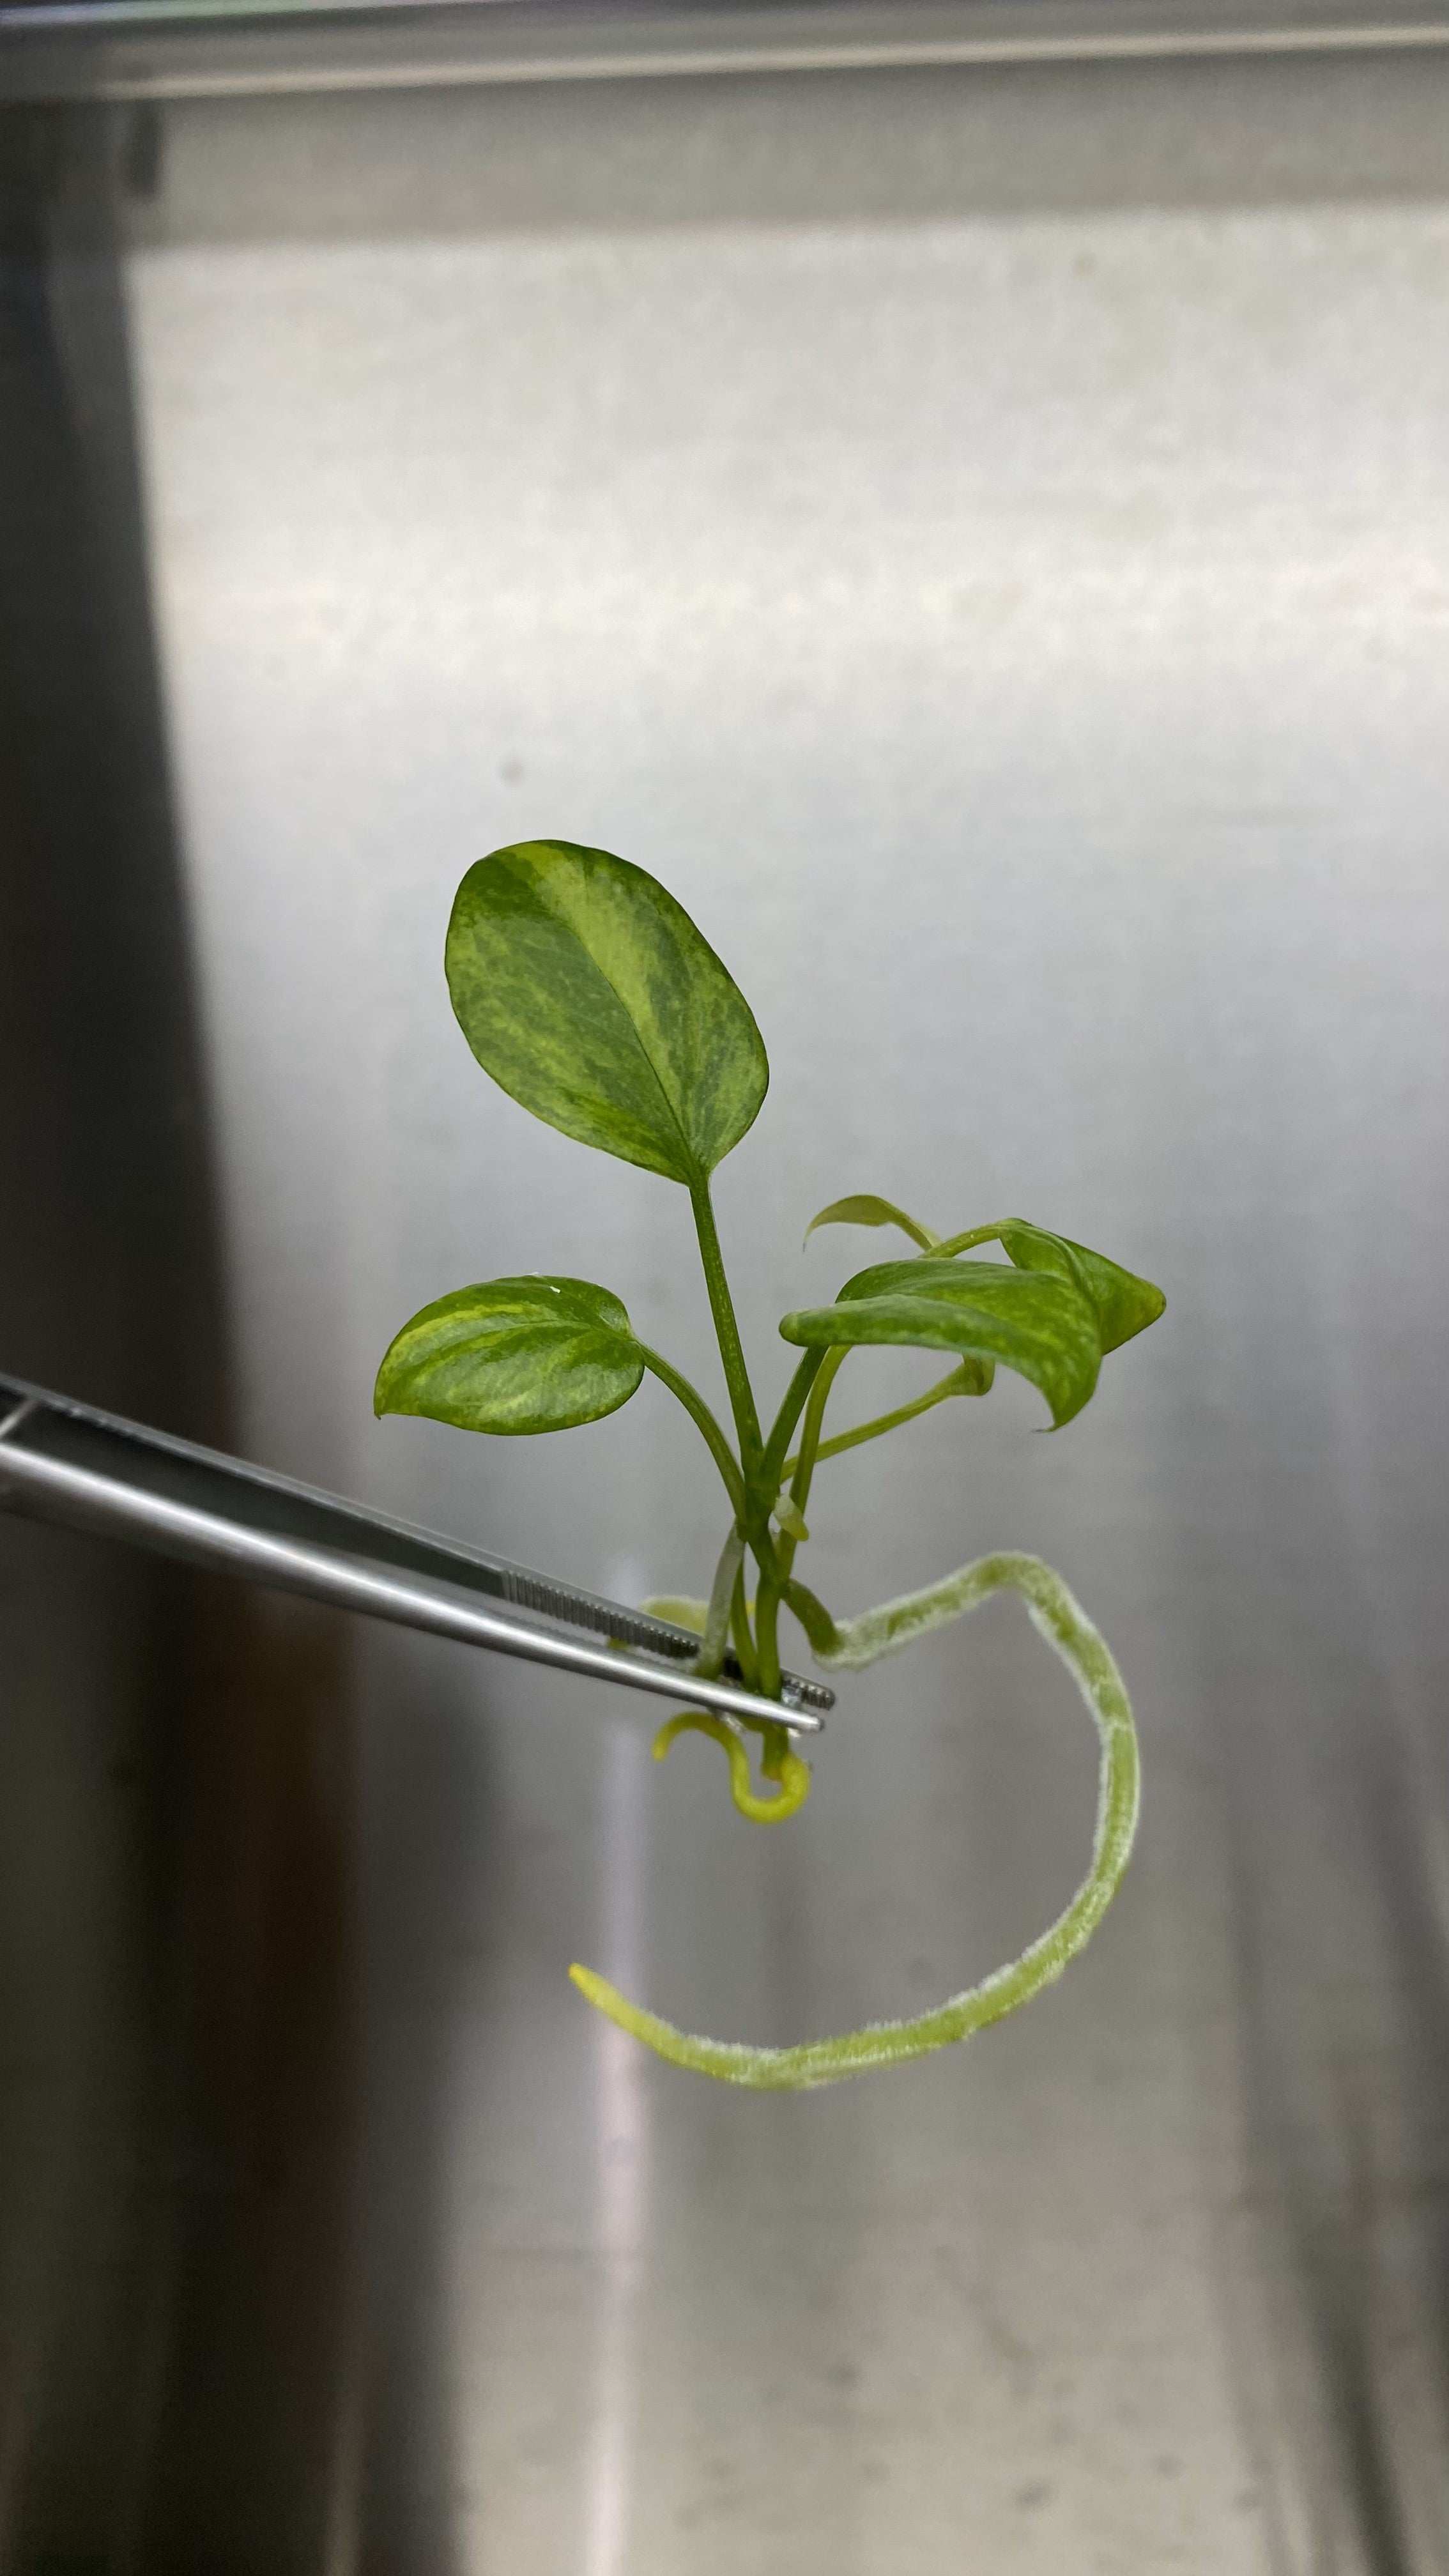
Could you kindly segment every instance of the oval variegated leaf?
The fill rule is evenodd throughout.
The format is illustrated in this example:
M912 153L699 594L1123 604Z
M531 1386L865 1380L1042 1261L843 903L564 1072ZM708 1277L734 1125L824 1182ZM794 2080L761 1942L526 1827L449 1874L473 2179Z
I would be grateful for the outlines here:
M1045 1397L1057 1428L1073 1417L1092 1397L1101 1363L1101 1342L1095 1312L1086 1294L1069 1280L1048 1272L1029 1272L999 1264L928 1258L875 1265L847 1282L833 1305L787 1314L778 1328L788 1342L809 1347L893 1345L939 1349L1005 1365L1035 1384Z
M633 1396L646 1366L623 1304L606 1289L571 1278L519 1277L476 1284L452 1293L420 1310L395 1337L378 1372L374 1412L421 1415L475 1431L504 1435L533 1434L581 1425L612 1413Z
M455 1013L476 1059L524 1108L569 1136L694 1188L749 1130L766 1093L769 1066L753 1013L725 968L678 902L649 873L603 851L562 841L533 841L497 850L467 871L455 899L446 942L446 974Z

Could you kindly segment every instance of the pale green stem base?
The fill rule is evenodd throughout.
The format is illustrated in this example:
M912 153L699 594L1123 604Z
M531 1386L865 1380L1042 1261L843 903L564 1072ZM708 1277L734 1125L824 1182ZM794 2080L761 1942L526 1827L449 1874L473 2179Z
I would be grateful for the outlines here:
M776 1785L768 1796L753 1791L747 1750L736 1728L723 1719L689 1710L668 1721L655 1733L653 1758L662 1761L682 1734L691 1731L706 1735L722 1747L729 1762L732 1803L747 1820L764 1826L786 1821L797 1812L809 1795L811 1777L808 1765L793 1750L786 1726L758 1722L762 1743L761 1775ZM739 1554L733 1540L726 1543L710 1604L691 1596L653 1596L640 1605L648 1614L695 1631L708 1642L727 1574L732 1585L738 1571ZM708 1668L703 1650L695 1668L704 1673Z
M1098 1807L1090 1871L1064 1913L1017 1959L928 2013L786 2048L762 2048L692 2036L631 2003L592 1970L574 1964L569 1975L589 2001L671 2063L738 2085L760 2089L804 2089L894 2064L966 2038L1021 2006L1056 1978L1087 1942L1116 1893L1132 1850L1140 1799L1139 1755L1129 1700L1110 1650L1059 1576L1037 1558L1016 1552L979 1559L938 1584L831 1627L830 1643L816 1642L816 1660L828 1670L858 1670L964 1614L1001 1588L1021 1594L1034 1625L1072 1673L1097 1726L1100 1748Z

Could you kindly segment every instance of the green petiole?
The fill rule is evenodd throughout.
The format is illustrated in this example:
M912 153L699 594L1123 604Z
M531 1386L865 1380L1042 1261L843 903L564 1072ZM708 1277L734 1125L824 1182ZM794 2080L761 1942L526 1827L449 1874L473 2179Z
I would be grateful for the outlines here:
M691 1199L706 1285L746 1475L758 1463L761 1447L759 1420L726 1275L706 1177L691 1188Z
M737 1584L741 1579L744 1555L744 1538L737 1522L732 1524L719 1558L703 1625L701 1647L694 1668L703 1678L715 1678L722 1670L730 1632L731 1613Z
M821 1442L816 1447L814 1461L817 1465L881 1436L919 1417L949 1398L980 1392L966 1381L963 1369L958 1367L916 1399ZM784 1462L783 1475L792 1474L799 1460L793 1457Z
M731 1599L730 1614L731 1639L742 1678L750 1690L760 1689L760 1667L750 1623L744 1585L743 1568L736 1573Z
M705 1401L687 1378L656 1352L641 1343L639 1349L645 1367L673 1393L700 1429L714 1458L736 1513L743 1514L746 1509L746 1490L740 1467L719 1424Z

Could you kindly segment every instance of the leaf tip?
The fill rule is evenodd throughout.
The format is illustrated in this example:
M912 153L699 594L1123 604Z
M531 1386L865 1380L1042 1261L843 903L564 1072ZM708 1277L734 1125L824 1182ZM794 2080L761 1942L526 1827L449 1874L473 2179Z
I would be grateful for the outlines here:
M1060 1411L1047 1397L1053 1415L1050 1423L1035 1426L1039 1435L1051 1435L1063 1429L1084 1410L1096 1391L1097 1379L1094 1374L1092 1385L1085 1393L1075 1396Z

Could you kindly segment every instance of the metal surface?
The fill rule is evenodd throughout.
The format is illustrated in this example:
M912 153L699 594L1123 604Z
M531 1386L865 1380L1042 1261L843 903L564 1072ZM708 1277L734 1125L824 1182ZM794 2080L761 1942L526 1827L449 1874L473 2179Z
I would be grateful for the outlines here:
M822 1684L783 1673L781 1703L767 1701L747 1689L670 1670L698 1653L698 1640L690 1632L290 1479L14 1380L0 1376L0 1509L18 1510L96 1534L130 1539L184 1562L230 1572L328 1604L591 1678L765 1723L783 1721L794 1732L819 1733L822 1719L806 1712L834 1706L834 1694ZM647 1651L632 1655L588 1646L560 1628L589 1631ZM479 1593L511 1605L503 1615L480 1608ZM561 1625L541 1628L518 1612L533 1611Z
M1054 1994L962 2052L802 2100L739 2097L654 2065L590 2020L563 1973L579 1957L694 2029L782 2040L925 2004L1019 1947L1075 1883L1091 1832L1091 1732L1022 1624L995 1610L843 1689L801 1817L758 1836L732 1813L712 1746L651 1765L641 1719L579 1727L575 1684L385 1630L226 1608L242 1590L132 1594L130 1563L33 1532L7 1607L3 2552L9 2563L565 2576L1436 2576L1449 2557L1449 1809L1445 1789L1445 814L1449 811L1445 67L1433 57L771 76L182 106L116 134L133 182L125 272L149 546L225 1256L232 1422L209 1416L157 1324L205 1301L179 1214L148 1265L126 1188L165 1214L193 1187L151 1058L172 1023L114 974L171 921L141 839L80 830L48 866L41 759L19 921L69 1022L20 993L40 1080L7 1142L7 1209L32 1277L3 1341L23 1368L459 1534L489 1533L622 1597L706 1582L720 1537L686 1427L655 1392L567 1441L492 1445L367 1412L375 1360L402 1316L464 1278L546 1265L606 1281L684 1368L711 1364L679 1194L539 1129L483 1080L451 1025L438 962L452 886L480 850L532 830L601 841L665 875L742 981L771 1049L771 1098L719 1181L721 1231L765 1393L786 1375L774 1319L857 1264L851 1240L800 1232L842 1190L880 1188L943 1228L1013 1205L1160 1278L1170 1309L1059 1437L1010 1383L822 1473L806 1577L848 1611L999 1543L1039 1549L1102 1623L1136 1696L1147 1768L1141 1850L1114 1916ZM119 411L71 297L48 363L102 452ZM161 813L120 724L94 811ZM97 629L80 612L47 648L82 696Z
M128 100L312 93L884 69L1417 51L1449 45L1449 21L1436 0L1150 0L734 0L727 8L673 0L438 0L438 5L322 6L178 7L175 0L42 0L32 6L10 4L0 16L0 98Z

